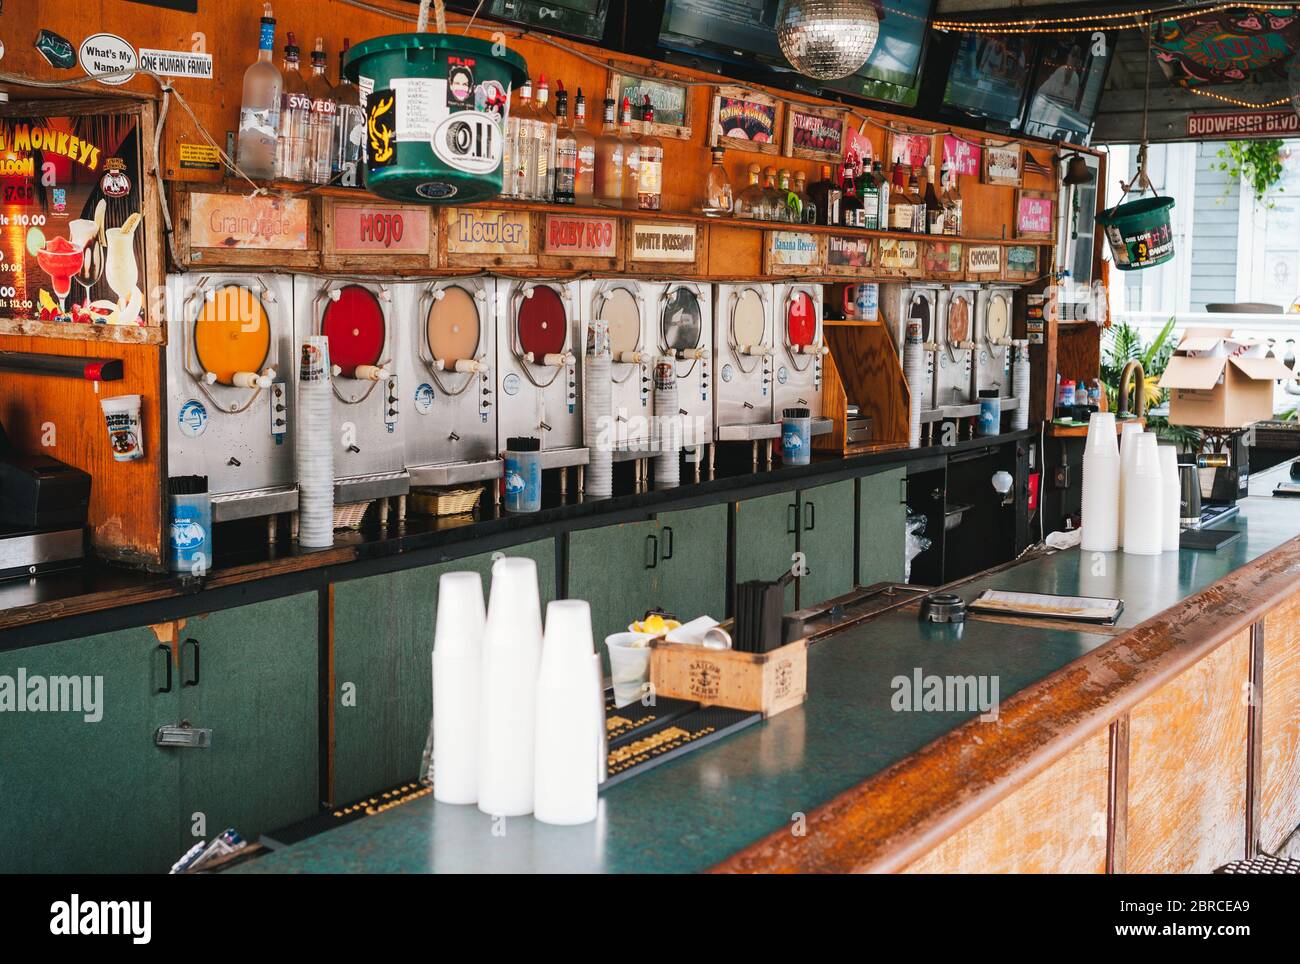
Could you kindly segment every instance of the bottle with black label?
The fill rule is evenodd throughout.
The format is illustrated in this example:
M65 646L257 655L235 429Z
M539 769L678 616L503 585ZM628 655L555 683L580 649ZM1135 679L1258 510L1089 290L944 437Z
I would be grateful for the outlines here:
M841 196L840 211L841 217L840 224L845 227L861 227L862 204L857 194L851 171L847 166L842 166L841 171Z
M831 179L831 165L822 165L822 178L810 187L810 194L813 200L818 224L830 226L840 224L840 208L842 197L839 189Z
M869 166L864 162L858 180L858 192L862 206L861 222L859 226L869 230L876 230L880 228L879 217L880 205L879 186L873 177Z
M576 200L576 177L578 153L578 145L569 118L568 93L560 82L556 96L556 107L557 129L555 145L555 162L553 178L553 201L557 204L573 205Z

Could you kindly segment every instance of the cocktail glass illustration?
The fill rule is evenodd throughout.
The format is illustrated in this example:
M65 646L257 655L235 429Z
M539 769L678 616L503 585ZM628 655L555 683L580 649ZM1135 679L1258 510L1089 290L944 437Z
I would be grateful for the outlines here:
M133 212L121 227L111 228L105 232L107 244L107 257L105 265L105 277L110 288L117 294L119 307L127 303L136 287L138 280L138 270L134 247L134 233L141 220L141 215Z
M103 248L98 241L99 226L94 220L79 219L69 222L69 230L71 242L82 250L83 254L80 266L75 276L78 283L85 291L85 305L91 302L91 290L103 274L105 261Z
M54 292L58 298L60 315L66 313L66 300L71 288L72 278L80 271L84 252L83 248L62 237L56 237L47 241L37 253L37 260L40 267L49 275Z

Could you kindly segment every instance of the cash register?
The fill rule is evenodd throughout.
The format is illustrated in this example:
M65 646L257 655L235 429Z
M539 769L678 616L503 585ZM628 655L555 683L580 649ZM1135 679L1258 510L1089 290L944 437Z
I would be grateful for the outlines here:
M0 427L0 579L37 576L43 573L78 565L85 555L85 533L91 481L89 474L49 456L24 454L12 448L2 424Z

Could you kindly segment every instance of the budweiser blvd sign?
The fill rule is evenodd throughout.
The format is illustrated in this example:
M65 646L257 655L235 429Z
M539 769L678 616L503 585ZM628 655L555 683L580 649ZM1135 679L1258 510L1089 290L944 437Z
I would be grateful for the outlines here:
M428 208L417 206L398 206L359 204L336 204L332 210L332 230L333 254L393 254L426 255L430 248L430 214Z
M558 256L575 256L599 258L614 258L617 252L618 230L617 220L613 218L547 215L545 224L543 254Z

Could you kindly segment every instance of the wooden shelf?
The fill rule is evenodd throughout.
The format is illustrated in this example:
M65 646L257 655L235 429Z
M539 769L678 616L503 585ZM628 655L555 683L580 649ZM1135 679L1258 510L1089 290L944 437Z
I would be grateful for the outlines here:
M1087 424L1072 426L1063 426L1052 422L1047 425L1047 433L1048 437L1067 438L1086 438L1088 430ZM1121 432L1124 426L1136 422L1145 428L1146 418L1131 419L1116 420L1116 433Z

